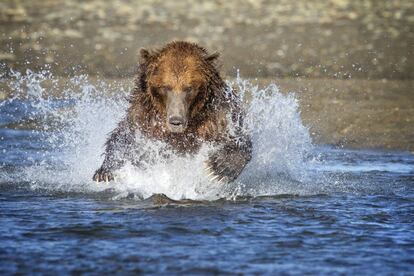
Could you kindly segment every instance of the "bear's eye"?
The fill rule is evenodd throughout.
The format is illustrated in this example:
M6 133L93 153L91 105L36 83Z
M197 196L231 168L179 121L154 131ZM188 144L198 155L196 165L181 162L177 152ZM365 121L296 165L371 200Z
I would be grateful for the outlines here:
M193 88L192 90L192 87L188 86L189 87L185 87L183 90L184 92L188 94L192 92Z
M158 88L160 89L159 90L164 93L168 92L169 91L173 89L169 86L162 86Z

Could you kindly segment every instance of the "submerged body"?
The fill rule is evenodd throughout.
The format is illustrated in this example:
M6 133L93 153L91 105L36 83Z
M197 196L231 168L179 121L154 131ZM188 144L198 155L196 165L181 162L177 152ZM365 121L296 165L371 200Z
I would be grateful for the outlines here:
M101 168L96 171L93 177L94 181L104 181L113 180L113 171L119 169L127 160L138 167L149 156L136 140L137 131L147 139L152 139L164 142L177 154L192 154L197 153L203 143L211 143L216 147L216 151L211 154L207 163L207 168L212 178L221 181L233 181L241 172L251 158L252 145L249 137L243 130L243 114L240 104L240 100L233 89L227 86L221 77L216 66L216 61L218 54L209 55L205 49L195 44L186 42L171 42L160 50L151 52L141 49L141 60L135 87L130 99L130 105L126 116L112 133L106 144L105 158Z

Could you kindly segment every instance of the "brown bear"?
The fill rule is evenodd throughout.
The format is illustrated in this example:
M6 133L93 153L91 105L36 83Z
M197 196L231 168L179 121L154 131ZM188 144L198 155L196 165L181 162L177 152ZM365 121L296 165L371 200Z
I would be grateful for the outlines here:
M209 143L215 146L215 150L210 154L206 163L209 174L215 180L229 182L237 178L251 158L252 150L252 144L250 138L245 132L243 126L243 113L240 99L235 91L224 82L217 68L218 53L210 54L203 48L194 43L179 41L174 41L160 49L151 51L141 49L139 67L134 89L129 99L130 104L125 117L111 134L106 143L105 157L101 168L96 171L93 177L94 181L108 181L113 180L113 171L120 168L127 160L138 167L145 156L145 147L136 142L137 131L147 139L164 141L176 154L193 154L197 152L203 143Z

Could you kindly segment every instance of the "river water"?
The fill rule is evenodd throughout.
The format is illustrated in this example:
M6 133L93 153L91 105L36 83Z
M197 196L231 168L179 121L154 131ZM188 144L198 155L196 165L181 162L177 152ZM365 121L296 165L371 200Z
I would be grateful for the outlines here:
M247 126L254 143L253 159L236 182L224 185L210 180L204 170L204 162L211 147L206 145L196 156L172 157L140 170L128 165L117 172L117 182L95 184L90 178L102 161L103 145L108 133L125 114L127 92L114 81L91 82L85 75L63 81L46 72L38 73L28 72L24 74L13 73L11 78L2 80L11 93L0 105L0 274L27 273L56 274L76 273L231 274L237 273L262 274L286 273L291 274L315 273L330 274L413 274L414 267L414 154L406 152L371 150L352 150L312 144L307 127L302 124L298 104L294 95L282 95L275 84L262 90L241 79L235 81L247 103ZM156 149L164 145L148 141L148 147Z

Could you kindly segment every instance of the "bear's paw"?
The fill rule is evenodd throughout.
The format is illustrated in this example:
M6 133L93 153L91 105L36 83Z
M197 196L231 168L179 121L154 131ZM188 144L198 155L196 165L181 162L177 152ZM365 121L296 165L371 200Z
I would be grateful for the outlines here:
M103 181L107 182L111 181L115 179L111 171L110 171L106 169L101 167L101 168L96 171L93 177L93 180L97 182L103 182Z
M209 156L207 163L207 171L211 181L216 181L216 180L220 183L224 182L225 183L234 181L240 174L248 161L248 159L242 150L236 146L224 146L224 147L213 153Z

